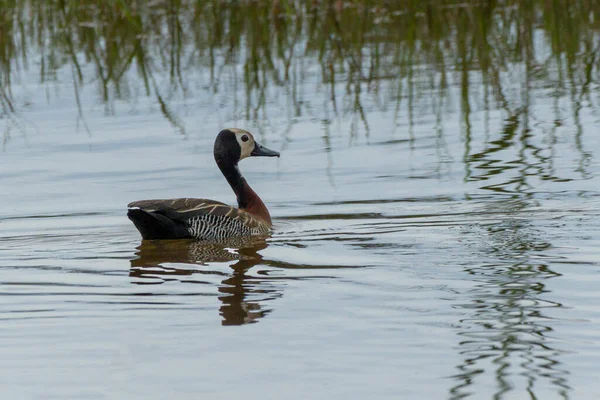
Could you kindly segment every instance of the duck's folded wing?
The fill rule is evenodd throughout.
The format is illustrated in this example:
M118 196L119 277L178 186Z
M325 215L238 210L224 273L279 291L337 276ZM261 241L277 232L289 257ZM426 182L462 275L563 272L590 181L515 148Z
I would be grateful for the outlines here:
M200 214L205 214L215 212L220 214L226 209L233 209L233 207L217 201L205 199L191 198L178 198L176 199L169 199L147 200L136 201L128 204L128 209L140 209L149 212L155 212L163 214L175 220L186 219L191 215Z
M216 240L234 236L240 236L269 233L270 227L263 221L247 212L214 200L187 198L180 199L152 200L145 200L133 202L128 205L128 215L145 239L183 238L190 237L208 240Z

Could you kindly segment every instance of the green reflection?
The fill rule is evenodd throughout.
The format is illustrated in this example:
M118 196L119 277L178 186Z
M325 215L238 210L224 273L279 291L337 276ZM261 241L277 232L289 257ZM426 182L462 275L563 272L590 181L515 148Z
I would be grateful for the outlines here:
M0 5L0 102L2 115L14 114L25 107L11 89L24 70L35 71L43 83L53 82L60 68L71 68L76 96L81 85L95 85L108 113L114 112L114 100L132 100L141 93L154 97L162 113L180 133L185 133L185 127L171 105L171 99L193 96L199 85L210 93L234 91L238 83L243 84L244 100L232 99L232 115L255 120L268 118L268 103L273 101L273 87L288 97L288 116L303 116L312 105L304 84L319 79L328 93L332 111L354 117L353 131L369 133L368 110L407 107L410 126L414 123L414 112L432 91L445 97L449 84L459 84L461 95L461 107L468 128L468 115L478 101L480 87L494 96L494 103L513 116L523 107L522 100L510 90L517 82L525 94L534 86L556 87L555 96L564 96L568 90L575 104L591 99L590 84L598 79L598 61L597 55L599 8L596 2L559 0L509 1L363 1L295 1L289 0L224 2L220 1L62 0L40 2L1 0ZM198 82L198 71L207 72L209 82ZM521 65L526 68L525 73L511 74L512 67ZM444 102L434 102L432 108L440 107Z

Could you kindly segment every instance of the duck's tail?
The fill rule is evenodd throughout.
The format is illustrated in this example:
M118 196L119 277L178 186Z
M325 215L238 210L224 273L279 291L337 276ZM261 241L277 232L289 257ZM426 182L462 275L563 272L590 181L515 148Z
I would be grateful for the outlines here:
M144 210L138 207L129 207L127 214L128 218L132 221L140 233L143 239L147 240L160 239L174 239L191 238L190 234L186 226L180 222L172 220L160 212Z

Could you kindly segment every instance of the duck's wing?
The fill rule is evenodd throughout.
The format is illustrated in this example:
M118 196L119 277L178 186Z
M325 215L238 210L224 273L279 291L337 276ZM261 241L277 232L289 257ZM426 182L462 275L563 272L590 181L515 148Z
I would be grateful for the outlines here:
M180 199L152 200L137 201L128 204L128 217L132 220L144 239L165 239L194 238L204 240L221 240L229 237L268 234L271 227L262 220L247 212L214 200L187 198Z

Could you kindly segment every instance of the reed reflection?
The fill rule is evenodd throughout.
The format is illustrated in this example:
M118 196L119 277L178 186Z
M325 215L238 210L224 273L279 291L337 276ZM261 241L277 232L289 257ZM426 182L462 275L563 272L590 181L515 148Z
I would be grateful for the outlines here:
M458 373L453 376L454 385L449 389L450 399L460 399L473 393L479 375L486 376L493 370L496 382L495 398L502 399L517 386L526 388L531 398L539 398L539 391L549 389L563 399L569 397L568 371L561 364L560 357L563 351L549 336L556 336L553 320L545 311L550 308L561 308L562 304L553 300L545 282L560 275L551 269L552 258L545 253L552 246L550 238L536 226L536 218L547 218L539 213L548 212L540 208L535 198L537 180L560 180L553 171L551 159L542 156L542 150L530 143L530 131L517 116L506 120L499 138L489 140L485 150L469 156L467 160L470 173L467 180L486 183L472 200L479 202L481 215L493 214L501 216L502 220L476 228L470 227L465 233L472 236L473 246L478 252L478 263L464 267L470 281L480 282L467 294L470 300L457 306L467 311L468 317L460 320L459 349L462 360L456 367ZM511 151L511 145L517 141L522 144L518 152Z
M142 241L136 252L137 258L131 261L130 277L153 279L160 278L160 282L187 277L198 276L201 283L212 283L202 281L202 277L217 277L220 281L218 288L221 305L219 310L223 325L238 325L257 322L271 311L268 305L271 301L282 296L282 288L270 280L266 274L262 276L250 273L251 269L262 262L262 257L259 252L269 246L263 238L253 238L230 244L239 246L237 250L222 244L183 240ZM228 263L231 270L229 273L211 268L210 263ZM168 264L180 264L175 267Z
M515 387L526 387L532 398L540 398L535 394L539 390L547 391L549 387L562 398L567 398L569 390L568 373L561 365L560 357L563 352L549 336L556 336L553 320L544 311L549 308L563 307L562 303L554 301L545 284L546 280L559 276L543 258L543 253L551 245L540 231L535 229L529 221L520 217L520 212L530 207L529 201L510 200L496 202L494 210L504 206L507 215L513 213L519 215L513 219L508 219L476 232L484 238L481 244L482 259L489 261L463 269L470 275L470 279L479 282L468 294L469 301L457 306L468 311L469 316L459 321L460 329L459 352L463 361L456 366L458 373L452 377L456 383L449 389L451 399L465 398L474 388L478 381L477 377L493 371L496 381L495 398L501 398Z
M115 111L117 100L136 104L138 96L149 96L177 132L186 133L179 100L205 96L204 92L228 105L230 116L268 124L270 114L282 115L282 102L291 124L301 116L324 118L318 110L330 110L337 116L352 118L351 134L369 133L370 111L395 109L394 120L408 118L411 139L415 116L425 109L442 110L450 86L460 87L460 105L467 113L478 108L478 99L483 92L487 107L504 109L508 117L516 114L532 91L543 86L557 89L543 95L567 99L577 114L584 105L595 106L591 88L598 79L600 60L596 55L599 36L597 6L594 2L570 1L491 2L452 0L440 2L371 0L241 2L165 0L143 5L137 0L109 2L95 0L35 2L30 0L7 3L0 11L0 117L18 114L32 99L12 90L22 73L31 68L45 85L59 81L61 68L71 72L80 118L84 117L80 102L81 88L90 82L96 84L99 97L109 114ZM325 104L315 104L314 86L322 86ZM468 119L465 134L471 135ZM431 102L432 92L440 101ZM280 102L282 94L288 101Z

